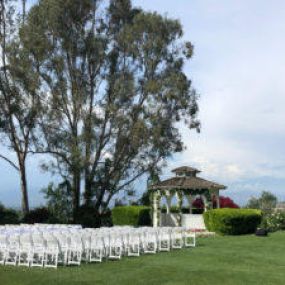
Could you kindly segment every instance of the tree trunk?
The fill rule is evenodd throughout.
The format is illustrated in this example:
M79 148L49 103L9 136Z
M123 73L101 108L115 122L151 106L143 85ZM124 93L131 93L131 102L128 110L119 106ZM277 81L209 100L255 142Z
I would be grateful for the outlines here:
M21 198L22 204L22 210L24 214L24 215L28 213L29 213L29 208L28 191L27 182L26 171L25 158L20 158L19 161L19 170L21 182L21 188L22 200Z
M90 170L90 166L91 148L91 142L90 138L91 130L90 125L91 123L89 122L86 127L86 130L87 132L85 136L86 140L85 159L85 168L84 172L85 178L84 176L85 182L84 200L84 204L87 206L89 206L91 205L92 193L92 183Z
M85 123L85 137L84 135L85 143L85 169L84 173L85 177L85 186L84 199L84 203L87 207L91 205L92 193L92 181L90 168L91 162L90 164L91 158L91 151L92 121L93 101L94 87L91 81L91 99L89 109L89 113Z
M73 176L73 187L72 185L73 191L73 220L75 221L78 209L80 205L80 173L76 172L75 172Z
M90 177L90 173L88 169L86 172L85 170L85 186L84 199L84 203L86 206L90 206L91 205L92 193L92 183Z

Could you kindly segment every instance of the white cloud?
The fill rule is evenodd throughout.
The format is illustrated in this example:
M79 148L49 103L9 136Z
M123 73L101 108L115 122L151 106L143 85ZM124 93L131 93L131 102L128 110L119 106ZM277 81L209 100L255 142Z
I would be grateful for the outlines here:
M266 1L180 1L174 5L170 2L155 0L156 6L152 8L180 18L186 32L185 37L193 41L195 45L195 55L193 61L187 67L187 72L201 95L200 106L200 116L202 123L202 135L196 135L183 128L183 137L188 149L183 154L176 156L174 161L170 162L169 168L181 164L193 164L203 170L203 175L223 183L227 183L232 187L238 189L250 187L253 192L261 189L266 186L266 181L285 180L285 155L284 151L285 131L285 87L284 83L285 65L284 49L285 45L284 31L285 1L270 2ZM258 180L262 182L256 183L251 180ZM144 2L143 6L152 5Z
M180 165L193 165L203 170L201 175L229 186L227 193L242 203L249 197L267 189L275 192L280 198L285 200L285 195L282 191L285 184L285 154L284 150L285 132L285 86L284 82L285 66L285 58L284 54L285 46L285 2L281 0L268 1L256 0L249 1L243 0L238 1L220 0L181 0L177 1L155 0L150 1L140 0L134 0L134 3L141 6L145 9L154 10L172 17L179 18L184 26L185 34L185 39L193 41L195 48L195 53L192 62L186 66L186 71L193 80L193 84L201 95L200 106L200 118L202 122L202 133L198 135L182 127L183 138L188 148L184 153L176 156L171 160L165 174L170 176L170 169Z

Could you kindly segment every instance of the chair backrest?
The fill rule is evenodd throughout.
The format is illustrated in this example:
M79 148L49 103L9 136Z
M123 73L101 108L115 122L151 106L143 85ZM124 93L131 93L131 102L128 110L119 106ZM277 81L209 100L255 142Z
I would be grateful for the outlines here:
M30 233L25 233L21 235L20 235L19 239L20 241L20 245L22 246L26 245L24 246L30 245L31 247L32 243L32 238Z
M33 234L32 237L33 246L36 247L43 247L45 245L45 241L42 234L41 234L35 233L37 234Z
M3 234L1 234L0 237L0 247L6 247L8 243L7 235Z

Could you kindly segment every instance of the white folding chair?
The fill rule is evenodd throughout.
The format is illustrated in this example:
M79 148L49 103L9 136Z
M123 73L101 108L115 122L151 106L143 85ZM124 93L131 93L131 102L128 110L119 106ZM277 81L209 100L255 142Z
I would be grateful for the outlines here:
M70 238L70 242L68 251L67 264L70 265L79 265L81 264L82 252L82 242L80 237L75 234L73 234Z
M84 231L81 238L82 238L82 260L86 260L84 261L88 262L90 257L91 243L91 236L92 236L91 232L87 231Z
M109 234L109 244L108 249L109 247L108 254L108 258L111 259L121 259L122 255L122 247L123 249L122 239L121 235L117 232L115 232Z
M157 236L156 232L152 229L146 229L145 233L144 234L144 238L143 247L144 253L146 253L155 254L157 251Z
M181 249L183 246L183 230L180 228L173 228L171 232L171 247L174 249Z
M8 237L8 244L6 252L5 263L5 265L12 265L16 266L17 264L18 259L19 255L19 249L20 245L19 236L17 235L12 235Z
M170 242L171 244L170 237L169 228L159 228L158 233L158 250L161 251L170 251Z
M30 233L25 233L27 234L22 234L20 237L20 242L18 260L18 265L21 266L28 266L29 268L32 259L32 255L33 249L32 241Z
M8 243L7 240L7 236L5 234L1 234L0 237L0 264L4 265L5 263L6 256Z
M102 236L97 234L98 235L93 235L91 238L91 242L89 254L89 261L92 262L102 262L102 260L104 256L104 240Z
M131 231L130 231L128 235L128 240L127 255L130 256L140 256L140 236L139 232Z
M63 232L59 232L55 234L54 234L57 239L59 248L58 263L60 263L66 265L67 263L68 256L69 244L69 240L68 236L64 233Z
M35 233L37 234L33 234L32 239L33 245L32 249L31 264L29 264L33 267L43 267L44 265L45 246L45 242L42 235L39 233Z
M191 230L185 229L184 229L184 243L185 247L195 247L196 245L196 233L194 232L189 231Z
M57 240L53 235L49 234L47 234L46 236L45 234L46 245L44 253L44 266L46 267L57 268L58 262L59 249Z

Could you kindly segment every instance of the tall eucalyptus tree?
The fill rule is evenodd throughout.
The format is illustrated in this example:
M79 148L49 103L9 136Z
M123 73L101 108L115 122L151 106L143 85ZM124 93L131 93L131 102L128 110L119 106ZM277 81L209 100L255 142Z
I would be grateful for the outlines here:
M193 47L191 43L183 41L183 30L180 22L160 15L133 8L130 0L113 0L109 1L89 0L41 0L29 12L20 34L21 43L28 52L34 68L41 80L41 90L46 89L45 114L41 119L42 138L36 152L51 153L57 161L53 166L64 178L72 182L74 212L79 206L82 191L85 204L103 211L114 196L144 174L160 167L163 160L175 152L182 152L183 144L178 122L184 122L191 128L199 129L199 123L196 117L198 110L196 93L184 71L184 63L192 57Z
M34 132L38 115L40 111L39 80L39 76L33 73L32 62L29 61L28 55L21 46L18 35L19 29L19 25L23 24L25 11L25 1L23 1L23 9L20 16L17 11L15 4L17 2L10 0L1 0L0 3L0 136L2 145L7 146L9 150L16 154L16 160L13 161L2 153L0 157L10 164L19 174L21 183L22 203L22 209L25 214L29 211L29 205L27 179L26 162L27 157L31 144L35 141Z

